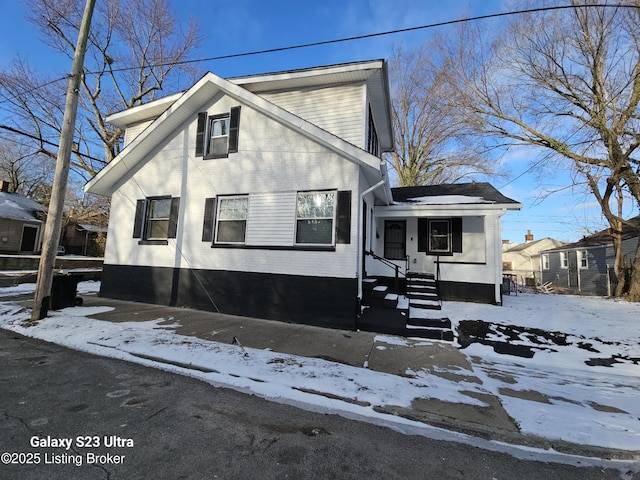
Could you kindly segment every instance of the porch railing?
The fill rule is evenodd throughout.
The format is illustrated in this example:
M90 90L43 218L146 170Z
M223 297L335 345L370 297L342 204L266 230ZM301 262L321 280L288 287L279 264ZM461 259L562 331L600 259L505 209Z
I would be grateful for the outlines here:
M405 256L405 263L404 272L401 271L401 266L384 257L379 256L372 251L365 251L365 255L370 255L373 259L379 261L384 265L394 270L394 288L396 293L400 292L399 291L399 280L400 276L406 278L406 273L409 267L409 256Z
M441 272L440 255L436 255L436 271L435 278L436 292L440 305L442 305L441 296L440 286L441 282Z

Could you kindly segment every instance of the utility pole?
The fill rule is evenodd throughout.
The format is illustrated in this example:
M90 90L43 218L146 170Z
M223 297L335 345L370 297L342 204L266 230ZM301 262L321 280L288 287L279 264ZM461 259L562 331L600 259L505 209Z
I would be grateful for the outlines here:
M50 201L44 235L31 320L36 321L46 317L50 306L52 285L55 262L63 216L63 210L70 167L70 160L73 142L81 77L83 73L84 59L94 6L96 0L86 0L85 7L73 59L72 70L67 90L65 108L52 190L52 196Z

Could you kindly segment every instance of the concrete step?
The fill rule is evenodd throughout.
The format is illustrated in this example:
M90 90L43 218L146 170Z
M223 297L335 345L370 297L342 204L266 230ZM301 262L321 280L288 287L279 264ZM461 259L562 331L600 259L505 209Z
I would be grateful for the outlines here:
M386 308L391 309L395 309L397 308L399 296L397 294L389 293L384 297L383 302L383 307Z
M410 298L409 301L409 306L412 308L417 308L435 310L440 310L441 308L440 302L437 300L426 299Z
M363 290L367 291L374 290L372 289L378 285L378 280L373 278L364 278L362 281Z
M408 271L406 275L408 279L415 279L413 278L420 279L430 279L434 280L435 279L435 275L431 273L425 273Z
M447 318L411 318L411 316L407 322L407 327L417 327L432 328L451 329L452 325L450 320Z
M439 300L439 297L435 291L407 291L407 297L411 299L436 300L435 301Z
M407 336L411 337L415 337L431 339L437 340L452 341L454 340L454 335L452 329L434 328L428 328L415 326L411 325L407 325L406 328L407 332Z
M373 287L373 288L370 292L371 296L374 298L385 298L388 293L389 295L389 287L381 285L380 285Z

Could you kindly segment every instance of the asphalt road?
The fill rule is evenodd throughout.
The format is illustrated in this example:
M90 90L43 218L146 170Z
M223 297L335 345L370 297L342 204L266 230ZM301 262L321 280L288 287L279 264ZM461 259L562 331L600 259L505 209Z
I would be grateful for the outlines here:
M116 360L97 357L0 330L0 478L5 479L271 479L517 479L638 479L638 475L611 470L520 460L506 454L487 451L467 445L402 434L389 429L332 415L313 413L229 390L215 387L194 379Z

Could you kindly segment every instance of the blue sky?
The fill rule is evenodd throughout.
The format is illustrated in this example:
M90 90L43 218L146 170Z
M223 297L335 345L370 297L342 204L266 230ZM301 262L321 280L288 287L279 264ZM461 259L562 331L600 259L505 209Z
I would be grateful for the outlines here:
M184 23L191 16L200 23L203 40L194 57L205 58L303 44L449 21L464 16L470 17L510 11L513 3L508 0L326 0L319 2L284 0L236 0L232 2L216 0L169 0L173 9ZM521 150L509 152L502 160L510 171L510 177L490 180L504 194L524 204L521 212L510 212L503 217L503 238L522 243L526 231L530 229L536 239L550 237L565 241L576 241L584 235L605 227L598 209L590 195L568 189L540 202L539 193L546 189L557 189L568 184L566 172L525 173L535 159L534 152ZM393 46L400 44L410 49L426 42L432 34L454 26L436 28L329 45L268 54L205 62L199 67L225 77L389 57ZM36 29L25 20L26 10L24 3L14 0L0 0L0 68L6 67L17 54L25 58L34 66L52 74L64 74L70 70L70 59L53 55L42 42Z

